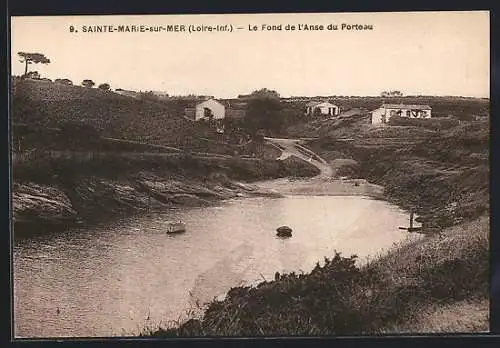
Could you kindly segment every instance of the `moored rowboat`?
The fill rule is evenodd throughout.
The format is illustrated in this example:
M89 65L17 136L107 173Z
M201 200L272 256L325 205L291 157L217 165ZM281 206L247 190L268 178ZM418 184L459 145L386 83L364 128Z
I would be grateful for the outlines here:
M176 222L174 221L168 221L166 224L166 232L170 234L175 233L179 233L184 232L186 231L186 227L184 223L181 221Z

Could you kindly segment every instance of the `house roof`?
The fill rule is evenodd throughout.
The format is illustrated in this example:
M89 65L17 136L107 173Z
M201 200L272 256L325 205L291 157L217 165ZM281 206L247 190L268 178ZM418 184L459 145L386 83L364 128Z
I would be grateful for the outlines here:
M307 107L312 107L317 105L321 103L322 102L316 101L310 101L307 103L306 104Z
M391 109L398 109L417 110L431 110L431 107L428 105L424 105L406 104L384 104L380 107L382 108Z
M205 103L209 101L214 101L218 103L219 104L223 105L225 108L226 106L224 102L225 101L218 100L214 98L209 98L198 102L197 104L196 102L196 106L200 105L201 104Z

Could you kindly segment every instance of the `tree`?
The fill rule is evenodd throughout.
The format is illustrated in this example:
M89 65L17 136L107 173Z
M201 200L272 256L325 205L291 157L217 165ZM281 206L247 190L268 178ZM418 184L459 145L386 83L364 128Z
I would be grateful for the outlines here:
M263 89L257 90L252 92L249 97L252 98L260 98L279 99L280 97L279 93L273 90L270 90L266 88L261 88Z
M95 84L92 80L88 79L86 79L82 81L82 85L85 87L92 88Z
M20 62L25 63L25 71L23 76L26 76L28 72L28 65L31 64L37 64L39 63L44 64L48 64L50 63L50 59L48 59L45 55L40 53L17 52L21 59Z
M98 88L104 90L110 90L110 85L107 83L103 83L99 85Z
M394 90L390 91L385 91L381 92L381 97L402 97L403 95L401 91L397 90Z
M280 132L283 121L283 112L282 114L283 107L279 99L271 98L253 98L248 103L247 111L245 115L244 122L247 129L254 134L259 128L273 132Z
M67 85L72 85L73 83L72 81L66 78L64 79L55 79L55 81L53 82Z

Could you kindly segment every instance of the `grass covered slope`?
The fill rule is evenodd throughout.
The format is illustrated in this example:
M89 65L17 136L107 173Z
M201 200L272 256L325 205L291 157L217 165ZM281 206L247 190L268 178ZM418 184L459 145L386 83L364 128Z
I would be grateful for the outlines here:
M193 319L177 327L157 329L145 334L160 337L183 336L267 336L350 335L406 332L436 332L441 327L456 331L487 331L489 283L485 282L489 273L489 218L484 217L466 224L449 228L441 235L432 236L410 244L395 248L383 257L360 267L356 265L355 257L345 258L338 254L319 265L309 274L276 274L276 281L264 282L254 287L233 288L229 291L225 300L211 302L201 320ZM477 313L472 318L460 318L464 311L472 311L472 307ZM426 314L442 320L438 325L423 318ZM458 301L460 306L450 307Z
M252 151L251 145L239 146L220 141L220 134L203 122L193 122L182 117L183 112L176 107L160 101L142 100L95 88L67 85L48 81L12 78L12 115L14 148L20 151L34 149L51 149L81 151L126 151L169 152L169 149L151 148L155 145L172 146L186 151L215 153L230 155L249 155ZM120 144L108 139L102 139L107 137L140 142L144 144ZM269 153L272 149L267 148L264 152Z
M192 123L181 117L171 115L169 108L164 104L132 98L96 88L88 88L80 86L72 86L46 81L13 79L12 88L12 122L55 127L70 121L79 121L93 126L104 136L123 138L159 144L170 144L180 142L184 134L192 127Z

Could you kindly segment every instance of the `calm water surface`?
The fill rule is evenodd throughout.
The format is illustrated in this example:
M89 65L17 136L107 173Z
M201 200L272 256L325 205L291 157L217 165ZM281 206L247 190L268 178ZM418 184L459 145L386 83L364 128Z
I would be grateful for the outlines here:
M188 310L226 293L231 287L273 279L275 272L310 272L317 262L334 255L335 249L345 255L358 254L361 262L390 248L394 243L408 239L408 234L397 227L408 225L408 214L387 202L360 197L306 196L292 196L280 199L256 198L228 201L217 207L172 210L119 221L113 225L100 226L19 241L14 245L14 321L16 337L50 337L132 335L147 327L185 318ZM167 235L163 230L167 219L183 220L189 229L185 234ZM275 229L283 224L293 228L293 238L281 240L275 236Z

